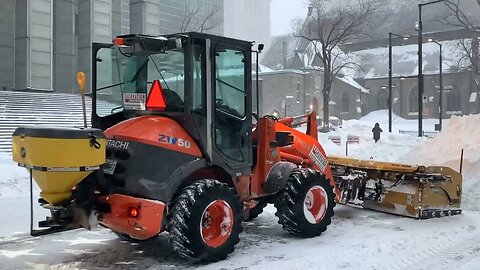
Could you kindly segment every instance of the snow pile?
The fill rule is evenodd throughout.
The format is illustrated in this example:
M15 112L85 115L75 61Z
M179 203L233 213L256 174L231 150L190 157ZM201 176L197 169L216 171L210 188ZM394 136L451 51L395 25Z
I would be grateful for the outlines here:
M384 131L381 136L381 138L376 144L373 139L372 130L373 126L360 124L356 124L325 134L321 134L320 137L321 143L328 155L336 155L345 156L347 153L347 147L346 142L349 135L359 137L360 142L359 144L353 143L348 143L348 156L360 159L371 159L381 161L397 162L406 163L411 163L410 158L406 155L414 148L428 140L425 138L419 138L414 136L387 132L385 127L382 127ZM328 139L329 136L341 136L341 145L339 146L331 143Z
M476 165L480 165L480 127L474 123L480 123L480 114L460 117L455 116L451 118L448 125L444 126L442 132L418 148L412 151L412 159L418 161L427 161L433 165L448 165L458 169L460 161L461 150L464 149L464 173L475 173Z
M383 110L370 113L359 120L354 120L344 121L342 126L331 132L327 133L319 133L319 139L327 154L328 155L335 155L346 156L346 142L349 135L354 136L358 136L360 140L360 144L348 144L348 156L361 159L372 159L381 161L385 161L407 163L412 163L411 159L407 155L411 150L421 144L425 143L429 139L416 137L411 135L399 134L399 130L405 130L416 131L417 120L407 120L393 114L393 128L392 133L388 133L388 111ZM376 144L373 139L372 130L375 123L379 123L383 131L381 138ZM433 130L435 124L437 120L432 119L424 120L425 130ZM336 136L341 137L341 145L339 146L332 143L327 137Z
M413 162L426 165L431 165L448 166L458 171L460 166L461 150L464 149L463 172L464 179L463 186L464 191L463 204L466 209L480 211L480 125L476 125L480 122L480 114L460 117L452 117L441 133L431 140L426 141L424 144L413 150L408 155Z

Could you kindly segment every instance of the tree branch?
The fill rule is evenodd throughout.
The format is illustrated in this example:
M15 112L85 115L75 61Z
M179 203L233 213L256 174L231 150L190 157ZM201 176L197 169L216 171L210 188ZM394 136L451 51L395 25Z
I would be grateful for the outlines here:
M198 32L202 32L209 31L215 28L220 22L217 20L215 20L215 16L219 13L220 9L217 7L211 10L208 14L204 15L201 14L201 11L203 3L191 0L190 0L191 4L185 4L185 13L180 26L180 31L183 32L191 31Z
M444 3L447 8L447 13L441 16L437 21L441 22L442 24L457 27L462 28L469 32L472 38L470 46L467 45L465 40L458 41L463 52L458 62L460 68L461 62L465 61L469 61L470 63L466 65L462 65L474 70L477 74L479 73L478 66L478 58L479 60L478 51L478 41L480 33L478 28L472 20L474 19L468 16L466 12L461 8L461 0L445 0ZM477 3L480 7L480 0L477 0ZM473 48L474 45L477 48Z
M333 80L345 69L350 68L361 68L357 60L352 59L339 48L339 46L368 35L367 22L377 8L374 0L358 0L357 4L340 0L308 0L309 5L312 9L312 14L302 22L298 22L295 28L294 36L301 39L307 40L313 48L316 57L321 60L323 67L323 93L324 99L323 103L324 109L323 113L325 118L324 125L328 124L330 94Z

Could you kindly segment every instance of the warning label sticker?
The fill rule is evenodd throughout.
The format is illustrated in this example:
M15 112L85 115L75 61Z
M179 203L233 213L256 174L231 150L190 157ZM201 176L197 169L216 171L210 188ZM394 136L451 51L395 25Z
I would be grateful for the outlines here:
M124 93L123 96L124 109L127 110L145 110L146 93Z
M322 172L325 171L326 168L328 163L327 159L323 156L319 149L314 145L311 149L309 156L321 170Z

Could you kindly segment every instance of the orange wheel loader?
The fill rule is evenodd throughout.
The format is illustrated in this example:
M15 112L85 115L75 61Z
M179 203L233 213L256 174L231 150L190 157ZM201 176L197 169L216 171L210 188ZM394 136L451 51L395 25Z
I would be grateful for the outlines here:
M39 204L52 213L34 229L32 214L31 235L43 235L82 227L89 229L98 224L110 229L122 238L131 241L142 241L155 237L162 232L167 232L174 249L182 256L195 261L211 262L224 259L233 251L242 230L242 221L256 218L268 203L276 205L278 221L286 231L302 237L315 237L325 231L331 222L336 202L422 219L440 216L460 214L461 175L450 168L414 166L327 156L318 141L316 113L281 119L269 115L259 118L252 112L252 42L198 33L181 33L163 36L125 35L117 37L112 44L93 43L91 90L92 103L91 128L49 128L41 127L17 128L12 137L13 159L28 170L41 190ZM301 124L307 125L305 134L294 128Z
M118 236L131 241L146 240L166 231L174 248L180 255L196 261L210 262L223 259L234 250L242 230L242 221L258 216L268 202L276 205L279 222L285 230L302 237L315 237L325 231L331 222L336 197L334 180L324 151L317 140L316 114L312 113L303 117L308 127L307 135L293 129L291 118L277 120L273 115L255 119L252 113L252 77L251 67L252 43L228 38L196 33L184 33L164 36L127 35L117 37L112 44L93 44L92 101L92 128L18 128L13 135L13 158L19 165L28 169L41 190L39 204L51 211L51 216L39 223L39 229L32 229L32 235L40 235L83 227L89 229L97 223L115 232Z

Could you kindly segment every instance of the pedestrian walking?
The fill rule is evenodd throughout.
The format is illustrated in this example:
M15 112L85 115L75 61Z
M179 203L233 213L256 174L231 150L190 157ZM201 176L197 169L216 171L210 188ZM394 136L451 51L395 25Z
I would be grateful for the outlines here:
M384 131L380 128L379 122L378 124L377 122L372 130L373 134L373 138L375 141L376 144L377 142L380 138L380 133Z

